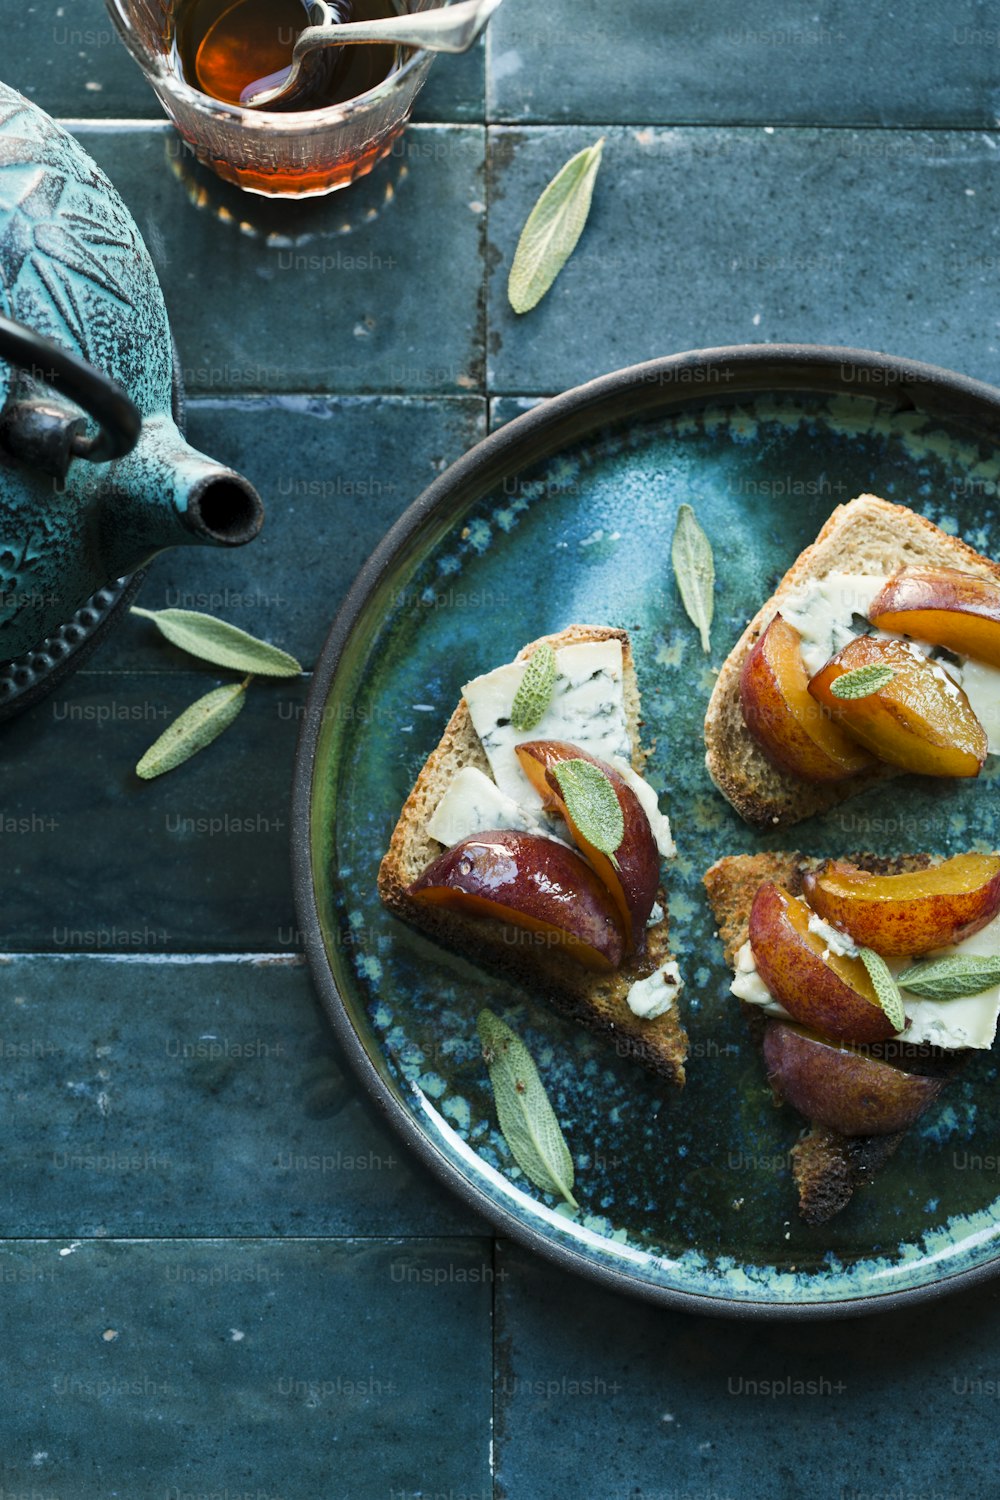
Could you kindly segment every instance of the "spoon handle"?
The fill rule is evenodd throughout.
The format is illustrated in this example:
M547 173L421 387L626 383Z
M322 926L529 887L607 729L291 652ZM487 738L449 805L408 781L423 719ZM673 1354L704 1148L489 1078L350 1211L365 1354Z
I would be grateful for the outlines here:
M384 42L436 52L461 53L469 50L502 0L462 0L460 3L409 15L330 26L312 26L303 31L296 42L295 56L321 48L375 42Z

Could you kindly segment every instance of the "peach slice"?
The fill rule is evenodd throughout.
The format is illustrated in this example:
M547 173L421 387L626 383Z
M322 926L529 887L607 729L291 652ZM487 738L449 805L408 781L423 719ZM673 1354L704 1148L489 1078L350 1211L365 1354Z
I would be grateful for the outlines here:
M944 1078L912 1073L850 1047L842 1046L793 1025L772 1018L764 1029L763 1052L768 1078L777 1095L810 1120L847 1137L891 1135L908 1129L934 1102L943 1088Z
M537 739L517 745L516 751L520 764L546 806L554 809L564 818L574 840L610 892L619 910L629 951L644 949L647 922L656 899L659 883L660 859L649 821L635 792L614 768L568 742ZM598 767L608 779L618 799L624 822L623 838L614 853L616 864L587 840L571 818L554 772L557 763L571 759L581 759Z
M740 679L740 699L744 720L750 733L773 763L798 777L815 782L844 780L874 765L874 759L846 734L808 691L808 675L801 655L799 634L777 613L753 646L744 663Z
M808 873L804 879L805 895L815 911L824 919L847 933L857 945L869 947L884 955L916 955L959 942L987 925L1000 911L1000 855L961 854L923 870L893 875L872 874L842 860L829 861L819 873Z
M865 1043L885 1040L897 1033L880 1003L862 960L834 953L821 935L808 929L811 913L807 904L770 880L759 887L752 904L749 923L749 939L758 971L771 994L795 1020L836 1039Z
M407 890L417 902L445 907L468 915L492 918L525 930L541 943L561 950L588 968L610 971L621 965L625 942L614 901L592 869L571 849L542 835L506 830L471 835L444 851Z
M881 759L912 773L941 777L977 777L987 755L987 735L966 696L940 663L930 662L918 649L898 640L858 636L812 678L808 690L849 734ZM854 699L840 699L829 690L839 676L869 664L892 667L895 676L886 685L868 696Z
M1000 669L1000 582L951 568L912 566L903 568L888 581L869 607L869 618L878 627L944 647Z

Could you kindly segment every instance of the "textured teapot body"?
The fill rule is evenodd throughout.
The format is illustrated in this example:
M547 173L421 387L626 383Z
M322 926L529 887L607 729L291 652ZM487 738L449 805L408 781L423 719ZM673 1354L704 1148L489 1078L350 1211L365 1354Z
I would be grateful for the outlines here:
M64 474L44 470L20 430L32 402L66 412L81 431L96 432L96 425L48 387L45 368L19 369L0 360L0 661L14 658L41 642L99 588L137 568L167 546L189 543L240 544L255 535L263 518L260 501L245 480L188 447L172 420L173 353L166 311L155 270L135 224L115 190L75 140L35 106L0 83L0 314L71 350L116 382L140 411L143 426L133 451L111 463L72 457Z

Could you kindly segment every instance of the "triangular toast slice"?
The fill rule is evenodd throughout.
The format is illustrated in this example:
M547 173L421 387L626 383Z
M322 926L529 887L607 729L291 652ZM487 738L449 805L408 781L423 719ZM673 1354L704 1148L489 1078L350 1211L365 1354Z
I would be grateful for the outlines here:
M818 1124L807 1122L808 1127L791 1151L794 1179L798 1190L800 1214L810 1224L823 1223L845 1207L857 1187L868 1182L905 1139L903 1133L884 1136L846 1137ZM727 964L734 967L738 950L747 939L751 904L760 885L769 879L781 884L794 895L802 894L804 874L825 864L825 859L806 856L794 851L722 857L705 873L704 880ZM897 874L926 868L933 860L927 853L885 858L865 853L844 856L854 864L876 874ZM948 1053L925 1047L912 1049L914 1061L902 1064L908 1068L947 1077L961 1067L969 1052ZM739 1001L755 1044L761 1044L766 1017L758 1006Z
M632 983L650 974L670 959L665 895L659 891L664 916L647 930L647 951L640 962L627 963L613 973L596 973L540 944L518 941L518 931L502 922L419 903L408 894L408 888L445 847L428 834L427 825L453 776L468 765L489 774L489 763L464 698L455 709L439 743L425 763L402 810L379 871L378 889L381 900L394 914L448 948L513 979L592 1030L608 1035L619 1055L629 1057L678 1086L683 1086L687 1039L675 1002L670 1010L652 1020L633 1015L626 998ZM646 757L639 744L640 698L631 646L627 631L603 626L574 625L545 638L555 649L578 642L617 639L622 645L626 716L631 744L633 768L641 775ZM524 660L542 643L542 639L525 646L516 659Z

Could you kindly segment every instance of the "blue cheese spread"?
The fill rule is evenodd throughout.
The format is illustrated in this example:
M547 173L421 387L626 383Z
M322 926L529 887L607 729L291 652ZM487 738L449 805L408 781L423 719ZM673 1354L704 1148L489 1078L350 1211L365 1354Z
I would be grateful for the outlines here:
M798 632L801 639L801 652L809 675L813 676L860 632L854 616L865 622L868 608L887 580L884 576L833 571L821 579L812 578L793 590L779 602L780 613L787 623Z
M810 915L807 925L809 930L822 939L827 945L823 957L827 958L831 952L839 956L856 957L861 951L848 935L824 920L814 912Z
M643 1019L652 1020L664 1014L671 1009L683 985L677 961L669 960L652 974L632 984L627 995L628 1006L635 1015Z
M1000 754L1000 671L986 664L970 659L964 659L960 666L949 666L949 671L964 691L974 712L987 733L989 754Z
M541 834L566 843L555 830L563 825L543 810L541 798L525 774L516 755L517 744L544 738L568 741L614 767L634 792L646 815L660 856L669 859L677 855L668 817L660 811L656 791L633 769L625 703L621 643L615 639L601 642L577 642L556 651L557 675L552 699L542 720L531 731L516 731L509 721L513 702L524 671L524 663L512 663L472 680L463 691L472 721L485 750L494 780L475 767L462 767L451 780L426 827L430 836L448 847L466 837L496 829L512 829Z
M561 739L578 746L599 759L610 761L615 755L629 762L632 752L625 710L622 647L618 639L596 642L579 642L556 650L557 673L552 698L542 718L530 731L516 731L510 719L513 701L525 670L525 662L511 663L474 679L464 687L463 694L474 726L485 751L495 783L503 793L531 809L541 809L541 798L527 779L516 756L516 746L534 739Z
M517 801L500 790L493 781L478 768L465 765L455 774L427 824L427 831L430 836L449 847L465 838L482 832L509 829L552 835L551 830Z

